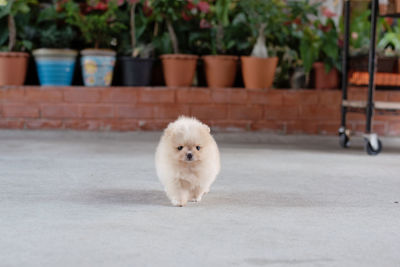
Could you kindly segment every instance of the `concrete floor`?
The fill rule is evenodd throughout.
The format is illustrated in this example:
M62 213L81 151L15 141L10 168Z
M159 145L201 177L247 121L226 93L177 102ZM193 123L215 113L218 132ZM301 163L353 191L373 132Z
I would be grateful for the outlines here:
M261 134L220 134L216 136L221 148L223 169L211 191L200 204L192 204L183 208L171 207L155 175L153 156L159 133L101 133L0 131L0 266L235 266L400 266L400 152L400 139L383 139L384 152L376 157L367 156L362 149L363 143L360 138L353 140L353 148L342 150L338 146L336 137L281 136Z

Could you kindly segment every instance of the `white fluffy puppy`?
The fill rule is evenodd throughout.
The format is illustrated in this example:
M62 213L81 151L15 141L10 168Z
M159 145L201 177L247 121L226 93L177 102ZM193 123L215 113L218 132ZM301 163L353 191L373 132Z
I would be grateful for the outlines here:
M176 206L185 206L188 201L200 201L205 193L208 193L211 185L215 180L220 170L220 160L219 151L216 143L210 133L210 128L196 119L181 116L174 122L170 123L164 131L163 135L156 150L155 161L157 174L161 182L164 186L166 193L172 204Z

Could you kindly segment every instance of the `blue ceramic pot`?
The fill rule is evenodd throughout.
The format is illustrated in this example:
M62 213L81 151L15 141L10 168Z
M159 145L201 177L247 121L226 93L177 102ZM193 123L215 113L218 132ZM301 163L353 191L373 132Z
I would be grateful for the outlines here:
M112 81L116 57L116 52L109 50L104 50L86 49L81 51L81 60L82 72L85 86L110 86Z
M67 86L71 85L74 72L75 63L77 54L77 51L68 49L46 49L38 49L33 51L37 68L40 84L43 86Z

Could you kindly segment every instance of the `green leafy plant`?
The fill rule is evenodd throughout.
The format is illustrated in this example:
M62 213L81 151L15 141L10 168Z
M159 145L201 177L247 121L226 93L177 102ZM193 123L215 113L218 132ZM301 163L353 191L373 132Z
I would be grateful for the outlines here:
M239 54L244 50L248 50L250 46L248 36L251 35L247 23L246 17L242 10L238 0L216 0L209 3L201 0L198 5L207 3L209 7L207 12L200 13L199 20L200 30L194 30L191 32L198 33L204 32L204 34L199 34L198 39L207 49L207 53L218 54Z
M93 45L95 49L102 48L106 48L112 45L112 41L115 40L120 31L126 28L125 26L117 20L116 14L118 7L117 2L113 1L106 2L96 1L94 2L89 0L83 5L79 5L69 0L65 5L67 13L67 23L72 25L78 27L84 38L87 43Z
M144 14L143 9L140 12L140 16L136 20L136 8L138 4L142 4L145 2L142 0L128 0L128 7L130 11L130 29L131 49L131 53L132 57L137 57L139 56L143 58L149 58L152 53L153 53L154 47L151 42L151 38L145 38L146 30L148 30L151 20L151 19ZM139 43L138 38L143 38ZM135 22L138 20L139 23ZM146 35L149 36L149 34Z
M396 23L393 23L392 19L384 20L386 19L381 19L381 24L384 31L377 45L377 49L379 54L382 54L386 56L399 56L400 54L400 30L399 21L398 19Z
M8 26L4 27L2 26L0 30L0 49L3 51L22 51L26 49L30 50L33 44L29 41L23 38L24 36L22 31L23 25L19 26L16 22L15 17L19 16L22 14L26 14L30 12L30 5L38 3L36 0L2 0L0 3L0 20L7 19L6 25ZM4 44L8 41L8 45ZM4 21L0 23L4 24Z
M350 29L350 52L353 54L361 53L362 54L367 54L369 49L369 43L370 37L369 37L371 29L369 18L371 13L369 9L362 12L357 16L352 16L351 20Z
M152 17L145 13L146 7L146 1L142 0L128 0L126 3L126 8L120 9L117 13L118 20L125 25L130 25L129 31L122 31L119 36L118 45L118 52L125 55L129 55L133 57L150 58L154 53L153 36L153 21Z
M132 56L135 57L136 52L135 54L137 40L136 37L136 26L135 19L136 7L139 1L140 0L131 0L129 1L128 2L128 6L130 13L130 32L131 42Z
M280 41L276 39L282 36L276 34L283 30L283 25L285 17L284 11L285 3L281 0L272 0L268 1L258 0L242 0L239 2L246 15L248 24L252 32L255 42L252 53L252 56L261 57L263 58L268 57L268 52L267 45L279 42Z
M353 8L350 20L349 35L349 49L350 55L354 57L363 56L368 56L370 41L370 35L371 27L370 18L371 12L367 5L365 4L357 8ZM393 18L379 18L377 22L377 54L381 56L382 55L391 56L400 54L400 37L399 22L398 18L394 24ZM344 37L344 18L342 17L339 25L342 38Z
M322 24L321 20L317 18L320 5L320 3L312 4L308 0L288 2L290 23L289 27L291 39L290 43L290 47L297 51L300 59L299 63L303 66L305 72L308 76L313 66L313 63L319 61L323 61L327 72L333 67L340 69L341 65L339 59L340 52L339 45L339 35L334 22L332 19L333 14L327 10L322 15L326 17L326 22Z
M308 73L311 71L312 65L317 59L319 55L320 45L320 40L317 34L315 26L310 18L318 16L318 12L319 4L312 4L307 0L301 1L288 1L288 21L284 23L288 29L288 38L287 45L295 51L299 59L294 67L303 67L305 72Z
M338 38L338 34L334 23L332 19L328 19L326 24L324 25L318 20L315 22L313 27L307 27L303 29L303 37L300 42L300 55L304 68L305 72L308 73L311 71L313 63L319 61L324 62L326 72L329 72L332 67L340 69L339 55Z
M174 53L179 53L180 51L178 38L173 24L182 19L183 12L187 2L186 0L148 0L148 6L152 11L152 16L156 23L159 24L163 23L165 21L172 46Z
M336 27L334 21L329 17L324 25L319 21L316 22L317 32L321 41L320 44L319 56L317 60L324 62L325 67L325 71L328 72L333 68L340 70L341 68L340 53L340 49L338 43L339 39L339 35Z
M371 32L370 20L369 18L371 13L369 9L365 7L361 9L353 9L352 15L350 19L349 32L350 30L349 37L349 49L350 55L354 56L361 55L367 55L369 50L370 30ZM341 34L344 38L344 18L342 17L339 25Z
M214 36L215 44L213 47L213 54L219 53L223 54L233 45L228 43L224 42L225 32L225 28L230 25L229 14L230 8L232 4L232 0L216 0L214 4L211 7L212 12L211 15L212 18L211 23L213 32L215 32ZM230 41L234 42L233 40Z
M305 72L308 73L311 71L313 63L317 61L318 60L322 44L322 42L320 38L317 34L312 27L307 27L303 29L303 36L300 41L300 56Z
M70 25L65 22L67 15L64 9L57 9L57 6L53 4L47 5L39 11L34 28L34 42L36 47L49 48L70 48L72 45L72 43L77 36L75 29Z
M215 17L212 11L213 7L210 1L191 1L187 0L185 5L181 14L182 23L175 23L175 29L178 36L181 51L199 54L210 54L215 46L215 41L212 36L213 28L212 21Z

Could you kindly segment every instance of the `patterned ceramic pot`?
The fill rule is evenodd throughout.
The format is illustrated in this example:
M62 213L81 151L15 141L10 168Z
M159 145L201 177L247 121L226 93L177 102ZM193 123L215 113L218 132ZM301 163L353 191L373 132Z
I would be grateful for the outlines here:
M116 57L116 52L111 50L86 49L81 51L81 60L82 72L85 86L110 86L112 81Z

